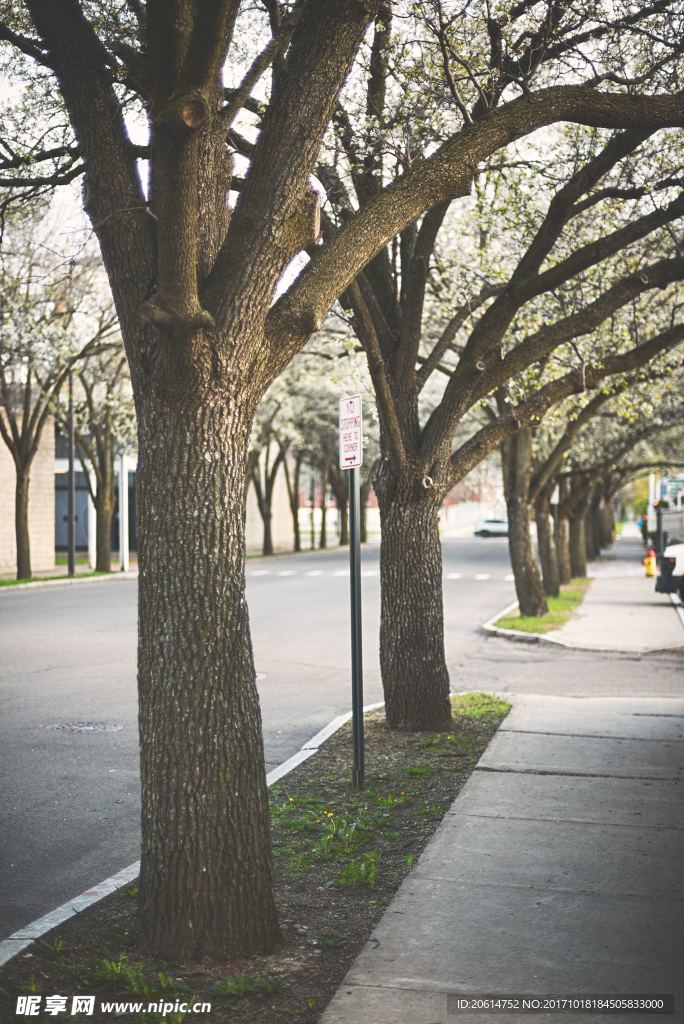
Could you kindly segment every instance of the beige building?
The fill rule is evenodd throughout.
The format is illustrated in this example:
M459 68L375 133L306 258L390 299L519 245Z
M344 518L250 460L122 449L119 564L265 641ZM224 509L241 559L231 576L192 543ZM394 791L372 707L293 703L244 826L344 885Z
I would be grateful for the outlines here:
M275 478L272 500L272 538L275 551L291 551L293 546L293 526L284 471L281 465ZM253 485L250 481L247 492L246 531L246 549L249 554L257 554L261 552L263 540L263 525Z
M55 568L55 448L53 423L50 419L46 424L42 436L40 446L32 464L29 497L29 521L32 567L33 572L39 572ZM0 576L12 576L16 571L15 512L15 466L9 450L0 438Z

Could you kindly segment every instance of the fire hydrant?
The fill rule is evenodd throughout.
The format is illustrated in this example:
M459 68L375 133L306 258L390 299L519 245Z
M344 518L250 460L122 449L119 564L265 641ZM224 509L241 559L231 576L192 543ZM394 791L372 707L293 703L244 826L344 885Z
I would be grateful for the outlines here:
M656 567L657 563L655 551L650 547L641 561L645 567L646 577L654 577L656 574Z

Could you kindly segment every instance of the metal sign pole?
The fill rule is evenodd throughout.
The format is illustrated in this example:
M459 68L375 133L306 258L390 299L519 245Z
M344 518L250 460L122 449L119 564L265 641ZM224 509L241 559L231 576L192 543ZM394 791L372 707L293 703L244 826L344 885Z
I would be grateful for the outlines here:
M352 781L354 789L361 790L365 783L363 703L362 621L361 606L360 531L361 527L359 470L363 462L362 400L359 394L343 397L339 404L339 463L341 468L348 472L348 492L350 519L350 575L351 621L353 762Z
M350 541L350 579L351 613L352 669L352 718L353 740L353 767L352 778L354 789L359 790L363 789L365 782L363 701L362 619L361 608L360 498L359 468L354 467L349 470Z
M76 520L75 497L75 434L73 388L73 373L70 369L68 377L68 508L67 512L68 530L68 577L75 577L75 532Z

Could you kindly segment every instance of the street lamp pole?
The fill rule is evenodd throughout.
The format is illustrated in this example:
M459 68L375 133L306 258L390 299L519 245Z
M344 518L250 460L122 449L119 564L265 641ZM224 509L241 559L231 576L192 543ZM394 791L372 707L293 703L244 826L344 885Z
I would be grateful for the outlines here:
M76 543L75 530L76 521L75 502L75 434L73 388L73 371L71 369L68 376L68 508L67 512L68 528L68 577L75 577L75 547Z

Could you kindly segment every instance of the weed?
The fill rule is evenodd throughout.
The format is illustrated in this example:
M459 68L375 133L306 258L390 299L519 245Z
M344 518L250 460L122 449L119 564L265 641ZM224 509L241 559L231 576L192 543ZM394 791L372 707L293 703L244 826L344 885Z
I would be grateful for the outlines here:
M57 937L51 940L40 940L39 945L43 957L60 965L63 960L63 954L66 944L63 938Z
M254 974L238 973L216 985L215 991L218 995L233 999L241 999L251 996L259 997L277 992L281 986L280 981L268 978L260 974Z
M504 716L511 707L508 703L495 695L481 692L473 692L452 696L452 713L456 718L461 717L479 719Z
M94 967L83 981L95 987L115 986L119 989L136 994L151 995L151 990L146 981L140 964L129 964L126 954L121 954L117 960L100 959L96 962Z
M432 774L432 770L430 766L424 765L416 765L408 768L407 773L411 776L421 778L429 778Z
M366 852L362 857L346 864L335 881L335 886L342 887L358 884L364 884L374 887L377 883L378 870L377 863L377 852L372 850Z
M405 855L404 862L407 869L410 870L415 862L417 856L412 852L410 852Z

